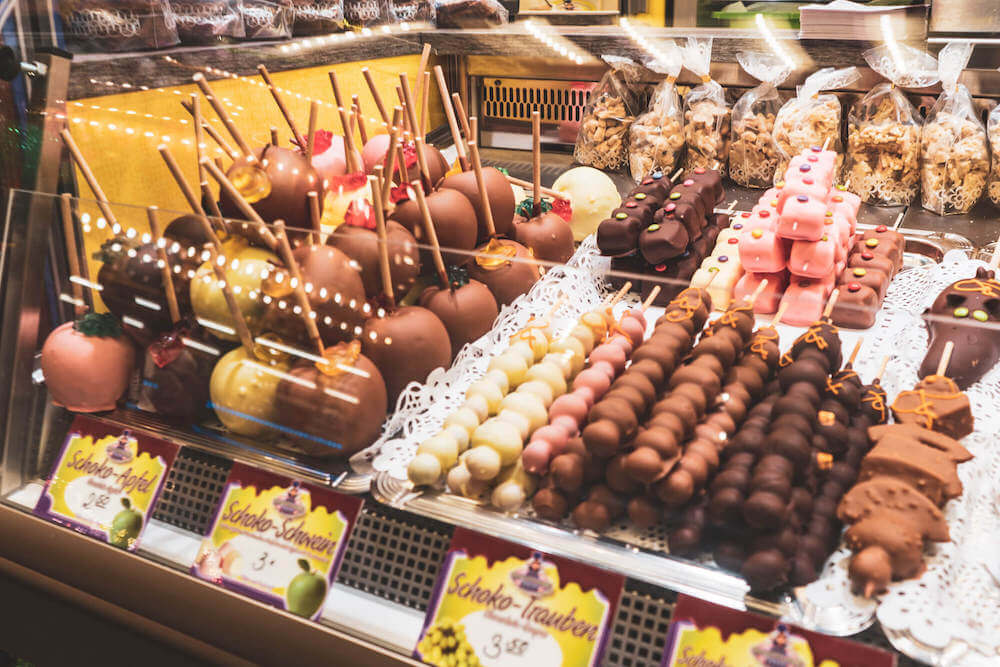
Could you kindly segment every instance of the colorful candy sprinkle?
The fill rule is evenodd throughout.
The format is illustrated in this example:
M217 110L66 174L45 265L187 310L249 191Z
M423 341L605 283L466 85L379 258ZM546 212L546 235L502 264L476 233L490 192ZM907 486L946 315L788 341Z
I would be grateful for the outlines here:
M615 215L615 219L622 220L628 218L628 214L623 212L620 212Z
M953 310L953 316L957 318L963 318L968 317L969 313L969 309L966 307L958 307Z
M857 292L861 290L861 284L857 282L850 282L847 286L849 292Z
M799 195L795 198L800 202L807 202L809 199L807 195Z
M634 195L634 198L638 200L643 200L648 196L644 193L638 193Z
M854 268L853 270L853 274L857 277L861 277L865 276L867 272L866 269L862 268L858 267L860 268Z
M752 230L751 234L753 238L758 239L762 237L763 233L764 232L760 229L756 229Z
M654 232L660 229L660 225L658 224L651 224L647 229L647 231L652 232Z
M811 165L809 164L801 164L799 168L801 172L809 172L811 169Z
M986 311L980 310L978 309L972 312L972 317L978 321L983 322L988 321L989 317Z
M870 238L872 239L868 239L865 243L867 247L873 248L878 247L879 243L878 239Z

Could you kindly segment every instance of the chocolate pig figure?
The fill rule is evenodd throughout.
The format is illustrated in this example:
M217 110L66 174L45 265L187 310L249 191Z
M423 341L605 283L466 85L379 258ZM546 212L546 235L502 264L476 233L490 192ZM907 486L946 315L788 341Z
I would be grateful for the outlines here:
M946 343L952 340L954 348L946 374L955 381L960 389L965 390L984 376L1000 359L1000 281L995 280L993 271L980 267L975 277L957 281L941 292L932 305L924 314L930 337L929 348L918 374L922 378L935 373Z

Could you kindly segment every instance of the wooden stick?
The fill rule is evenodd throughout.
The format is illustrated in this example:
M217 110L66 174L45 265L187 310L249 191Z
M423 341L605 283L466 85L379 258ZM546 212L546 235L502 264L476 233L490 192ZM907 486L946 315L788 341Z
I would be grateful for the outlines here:
M202 118L201 127L232 160L240 155L237 150L233 148L219 132ZM194 119L194 110L191 103L181 99L181 105Z
M790 304L790 302L782 300L779 304L779 307L772 319L772 326L779 323L783 317Z
M825 151L830 143L831 137L828 136L825 140L822 146L822 150Z
M564 200L568 201L568 197L563 194L549 188L543 187L539 185L539 190L541 194L551 197L555 199ZM508 182L533 191L534 185L532 182L506 175Z
M216 198L210 187L209 182L206 180L200 183L200 187L203 200L209 202L210 211L206 212L211 214L216 223L217 227L222 230L228 231L227 225L216 200ZM207 177L207 169L206 174Z
M475 172L482 208L486 222L488 234L491 239L496 237L496 231L490 202L489 201L487 187L483 175L481 163L477 143L474 141L469 141L469 146L473 168Z
M627 292L631 289L632 285L632 281L626 281L622 287L611 297L607 304L612 306L622 299Z
M413 102L412 95L408 80L405 72L401 72L399 76L406 105L406 109L413 134L414 144L416 149L418 166L426 187L430 190L434 186L430 181L430 175L423 149L423 140L420 135L418 122L415 114L416 108Z
M672 183L676 182L677 178L683 173L683 168L679 168L681 169L676 170L672 176L670 178L671 183Z
M277 249L278 242L267 226L265 222L223 172L213 163L206 159L205 164L210 173L220 186L234 202L239 210L250 221L256 223L258 232L270 249Z
M883 358L877 373L873 379L873 384L878 383L883 375L885 371L891 355L885 355Z
M67 129L62 129L60 135L68 149L73 160L76 164L94 195L98 206L103 216L112 227L120 226L107 198L87 161Z
M357 152L353 130L349 121L347 113L343 107L338 107L338 111L341 121L342 127L344 134L345 159L349 173L356 173L363 170L357 162Z
M839 297L839 288L835 288L831 293L830 297L822 314L821 319L825 320L829 319Z
M944 376L951 359L954 347L953 341L949 340L946 343L942 352L935 374L939 376Z
M158 217L158 210L156 206L147 207L147 215L151 232L160 262L164 265L161 268L161 277L171 321L175 326L181 319L181 315L177 300L168 257L165 248L161 242L163 238L162 229Z
M240 310L225 274L225 270L219 263L218 239L214 243L206 244L210 257L210 261L216 276L221 286L221 290L233 320L236 332L246 352L252 357L254 348L253 339ZM210 225L206 230L211 232Z
M296 124L285 103L282 95L274 84L268 71L265 65L259 63L257 70L267 86L281 114L290 128L296 143L301 148L306 146L306 141L300 133Z
M427 126L429 121L429 102L430 80L430 72L423 70L421 85L420 118L420 133L426 143Z
M472 135L468 115L464 106L464 104L459 93L456 92L451 95L457 118L467 139L468 140L478 138Z
M384 123L389 124L389 117L385 106L368 67L363 67L361 71L368 85L373 100Z
M441 66L435 66L433 71L436 79L445 115L462 170L467 171L470 167L468 160L466 149L455 114L455 110L447 87L447 83Z
M273 146L279 146L279 129L275 126L270 126L270 144Z
M185 198L189 206L194 213L204 216L205 213L200 200L184 176L179 165L166 145L162 144L157 148L167 167ZM203 164L209 161L203 159Z
M376 222L376 229L379 247L379 264L383 291L391 310L396 309L395 296L389 260L385 217L383 208L379 205L381 189L381 166L376 166L374 176L369 176L368 181L371 192Z
M384 164L383 178L381 186L381 195L380 200L384 209L388 207L393 174L395 170L397 146L398 144L399 130L398 125L401 109L397 106L394 111L393 123L389 134L390 140L385 157ZM400 183L406 183L402 179Z
M757 287L754 291L750 296L747 302L751 307L754 305L757 299L767 286L769 280L765 278L761 280Z
M294 284L293 290L302 312L302 317L307 334L320 357L324 356L325 349L316 324L315 317L308 296L305 291L300 269L291 249L285 225L282 220L277 220L274 224L278 241L278 249Z
M412 136L413 130L409 123L409 116L407 109L406 96L404 95L402 86L396 86L396 92L399 103L403 110L403 115L404 131L408 133Z
M863 336L856 341L849 358L846 365L853 365L862 346L864 341Z
M358 130L362 146L368 142L368 137L369 137L365 123L358 104L355 101L351 106L353 121ZM357 96L355 94L352 99L357 100Z
M905 215L905 210L900 212L897 217L892 227L893 230L898 230L899 227Z
M240 153L246 157L252 156L253 152L236 127L220 100L214 93L202 73L198 72L192 78L202 91L217 114L225 127L239 148Z
M318 192L310 191L307 196L308 196L310 208L310 218L314 234L309 235L310 243L315 244L321 243L322 227L321 221L322 217L320 209Z
M204 157L201 146L203 141L202 118L200 103L200 96L196 93L191 93L190 97L194 127L196 160L198 171L198 182L201 183L207 180L207 176L204 169L201 165L201 161Z
M340 89L338 79L335 71L331 70L328 74L335 100L337 106L341 108L346 108L345 102Z
M661 290L660 285L655 285L651 290L649 294L642 304L640 308L644 311L650 307L656 298L659 294Z
M442 289L449 289L450 284L441 252L436 230L433 223L422 187L417 187L421 185L418 181L414 181L410 184L416 195L417 203L421 213L425 229L432 248L432 255L438 277L441 283Z
M72 194L65 193L60 196L60 208L66 245L69 274L71 278L77 276L87 279L81 272L81 266L76 238L75 227L72 214ZM74 281L70 280L74 301L74 313L76 317L82 316L87 308L83 298L83 290L81 285Z
M541 175L540 171L541 167L540 160L540 111L534 110L531 115L532 125L532 163L533 169L532 176L533 192L532 196L533 206L533 215L538 216L541 212Z
M405 158L404 144L400 144L397 148L397 159L401 176L400 182L403 183L409 182L409 176Z
M313 99L310 106L310 111L308 125L308 133L305 146L305 157L307 161L311 162L314 153L315 145L315 138L318 120L319 102Z
M430 43L424 43L418 69L416 73L416 80L415 85L417 89L413 93L420 104L420 109L424 108L426 94L430 90L424 88L424 75L427 70L431 48ZM423 116L421 116L421 124L419 127L419 133L424 136Z

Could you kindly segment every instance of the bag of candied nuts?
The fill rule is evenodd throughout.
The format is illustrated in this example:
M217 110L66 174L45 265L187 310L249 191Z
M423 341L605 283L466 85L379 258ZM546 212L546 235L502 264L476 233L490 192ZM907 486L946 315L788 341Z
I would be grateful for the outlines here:
M633 122L628 133L628 157L630 174L637 183L654 172L662 172L668 175L677 167L684 147L683 121L680 101L675 85L682 66L682 54L672 39L662 43L663 57L645 65L651 71L666 75L665 79L654 88L646 111Z
M772 184L779 161L778 150L773 138L774 121L783 102L776 88L791 74L792 69L788 63L772 53L738 52L737 59L743 70L762 83L743 94L732 108L732 141L729 154L729 173L733 181L743 186L755 188L767 188Z
M592 91L582 115L580 128L574 148L574 159L581 164L610 171L619 171L625 166L627 157L627 133L636 115L643 110L642 89L640 84L643 68L630 59L614 56L603 56L610 68Z
M933 85L938 80L937 59L922 50L902 44L886 44L867 50L863 55L870 68L889 80L877 85L854 105L848 115L845 181L848 189L861 197L863 201L874 205L897 206L910 204L917 195L920 177L919 159L922 118L904 93L903 87L921 88Z
M690 90L684 98L684 130L687 149L684 163L686 169L701 168L716 169L722 174L726 174L726 162L729 152L731 113L723 87L710 77L712 38L688 38L684 50L684 66L702 80L701 84Z

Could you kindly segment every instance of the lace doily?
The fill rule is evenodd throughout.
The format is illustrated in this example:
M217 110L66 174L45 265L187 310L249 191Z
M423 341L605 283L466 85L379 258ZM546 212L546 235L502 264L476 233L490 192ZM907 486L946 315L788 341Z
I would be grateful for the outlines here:
M919 578L896 583L881 597L876 616L894 647L915 658L946 666L1000 664L1000 448L997 435L1000 431L1000 369L995 368L967 391L975 421L975 431L961 441L976 458L957 467L964 487L962 496L947 503L943 510L950 526L951 543L933 544L925 551L926 572ZM892 356L881 381L890 398L918 383L917 372L928 347L928 335L920 316L944 288L959 279L973 276L982 262L968 259L962 251L952 251L939 263L901 272L890 286L885 302L885 315L866 336L866 349L888 351ZM815 608L840 608L845 616L853 619L870 612L872 602L851 594L846 570L850 551L843 548L830 558L820 579L796 592L803 613ZM869 356L857 363L861 376L868 380L876 371L881 358Z
M439 431L445 418L460 406L471 383L485 374L490 359L509 346L510 337L522 328L531 317L542 317L562 299L562 304L551 316L556 324L569 325L585 312L599 305L608 293L602 278L610 268L610 259L599 254L592 234L580 246L566 265L550 268L529 292L503 308L493 328L479 340L466 345L455 359L450 369L439 369L430 375L424 384L413 382L400 395L394 412L383 426L382 436L370 447L354 455L349 462L356 473L362 474L385 471L401 481L406 479L406 467L413 457L420 442ZM620 303L622 308L635 301L630 294Z

